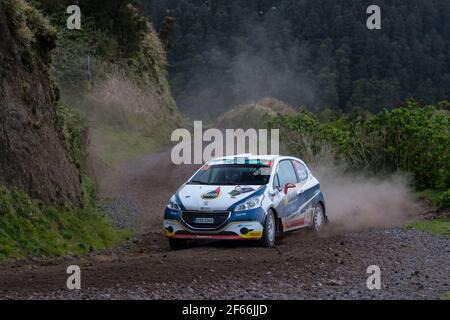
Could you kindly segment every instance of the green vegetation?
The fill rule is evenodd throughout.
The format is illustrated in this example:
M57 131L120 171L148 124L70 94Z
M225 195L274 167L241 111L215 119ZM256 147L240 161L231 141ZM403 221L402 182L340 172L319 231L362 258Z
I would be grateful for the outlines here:
M19 52L22 62L28 71L31 71L35 62L35 55L38 54L46 61L49 59L48 52L54 48L56 39L56 30L50 24L46 18L34 7L24 0L0 0L0 7L5 13L7 20L9 29L17 41Z
M435 206L439 206L439 204L440 198L442 193L438 191L430 189L426 189L415 193L416 198L420 199L424 199L430 202L431 204Z
M440 208L450 208L450 189L448 189L448 190L441 193L440 194L438 199L437 204Z
M444 191L439 191L428 189L415 193L417 198L422 198L427 200L433 205L438 208L445 209L446 209L450 208L450 190Z
M86 139L88 127L86 119L78 112L68 107L61 103L58 103L57 108L61 130L64 136L64 140L66 144L66 147L72 160L76 165L81 172L86 172L86 162L87 156L86 143Z
M450 185L450 114L448 110L449 102L444 102L437 105L423 106L413 101L409 101L403 106L390 110L386 110L374 115L367 112L356 112L349 114L341 115L330 112L324 112L318 116L306 111L302 111L296 116L280 116L270 124L274 127L280 128L288 150L313 163L323 159L332 161L343 162L352 170L365 170L378 174L400 171L411 173L414 178L415 184L418 190L430 189L447 192L442 193L442 205L448 202L448 189Z
M442 218L443 219L426 220L413 223L407 225L408 228L410 228L422 231L428 232L433 234L440 235L448 237L450 237L450 220Z
M114 246L128 238L129 232L125 230L119 231L114 228L111 222L105 217L92 205L90 197L86 196L89 200L84 209L56 208L43 204L31 199L23 192L16 190L10 190L0 186L0 260L26 258L31 256L39 258L51 256L70 255L75 255L98 249ZM85 194L89 195L88 189L93 188L84 183Z

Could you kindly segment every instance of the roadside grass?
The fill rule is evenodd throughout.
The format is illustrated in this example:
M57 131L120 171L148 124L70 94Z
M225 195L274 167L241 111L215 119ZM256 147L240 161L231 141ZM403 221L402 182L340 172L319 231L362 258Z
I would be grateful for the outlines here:
M406 227L409 229L413 229L428 232L434 234L443 236L448 237L450 238L450 220L445 218L436 218L438 219L420 221L408 224Z
M420 199L420 198L425 199L429 201L434 205L437 206L439 202L439 200L441 193L438 191L429 189L425 189L427 190L420 191L416 193L416 197Z
M130 237L130 232L126 230L119 230L114 227L112 222L101 213L91 202L87 203L83 209L76 209L69 206L62 208L56 208L31 199L25 193L18 190L11 190L0 185L0 261L15 259L23 259L31 257L39 258L69 255L77 255L95 250L116 246Z
M424 199L428 201L434 206L437 208L442 209L450 208L450 190L444 191L439 191L430 189L426 189L415 194L417 199Z

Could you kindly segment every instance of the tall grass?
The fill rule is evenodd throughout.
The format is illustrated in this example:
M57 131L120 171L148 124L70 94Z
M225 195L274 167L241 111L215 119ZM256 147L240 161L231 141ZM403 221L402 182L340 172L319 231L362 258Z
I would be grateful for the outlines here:
M12 190L0 185L0 261L7 259L21 259L29 257L43 258L64 255L75 255L116 245L128 238L130 234L127 230L117 231L110 220L101 214L91 201L86 201L85 207L81 209L76 209L69 206L58 208L30 199L25 193L18 190ZM86 181L83 186L84 193L89 200L92 187L91 188Z

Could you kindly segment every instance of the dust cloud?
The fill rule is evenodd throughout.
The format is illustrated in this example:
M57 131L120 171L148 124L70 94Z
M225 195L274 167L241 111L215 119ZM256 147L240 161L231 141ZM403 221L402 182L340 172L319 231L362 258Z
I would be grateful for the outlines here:
M363 173L352 173L342 167L319 165L313 172L320 182L327 206L327 213L330 220L330 232L355 231L371 228L381 228L401 225L409 221L417 215L420 209L420 205L413 198L408 177L401 174L395 174L388 176L370 176Z
M129 115L133 115L151 117L156 121L168 116L164 113L167 103L158 87L151 85L140 86L126 76L117 73L109 75L106 79L96 84L95 86L83 99L80 107L85 111L91 121L113 125L117 125L131 130L133 126L129 122Z
M269 12L267 17L274 15L271 19L262 21L249 18L249 21L242 23L241 32L224 45L219 44L202 52L203 63L193 62L188 79L181 85L175 81L173 89L173 93L181 111L193 118L206 120L214 122L219 114L224 113L237 106L257 101L264 97L276 98L297 107L304 105L314 108L320 100L320 95L313 75L307 72L308 67L305 62L310 54L309 49L298 42L287 30L293 29L288 23L277 16L275 12Z

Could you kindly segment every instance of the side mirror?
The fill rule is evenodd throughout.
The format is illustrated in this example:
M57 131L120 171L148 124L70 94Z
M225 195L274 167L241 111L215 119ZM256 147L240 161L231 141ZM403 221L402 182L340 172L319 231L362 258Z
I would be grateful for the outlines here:
M296 188L296 185L292 183L287 183L284 188L284 193L287 194L289 190L289 189Z

